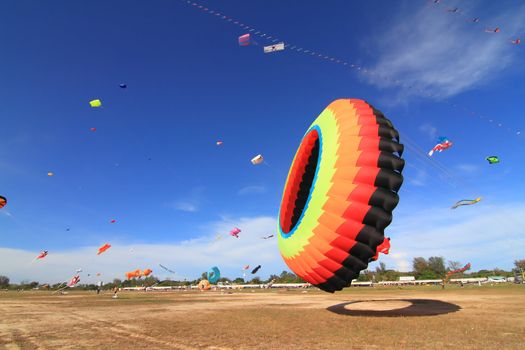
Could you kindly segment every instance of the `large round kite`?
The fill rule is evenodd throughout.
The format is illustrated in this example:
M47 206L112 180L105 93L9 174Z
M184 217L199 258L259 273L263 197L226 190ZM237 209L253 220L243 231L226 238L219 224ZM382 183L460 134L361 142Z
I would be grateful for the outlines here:
M199 291L200 290L207 290L211 289L211 285L209 281L207 280L201 280L198 284Z
M207 273L207 278L210 283L217 283L220 278L220 271L218 267L214 266Z
M279 216L278 240L280 252L287 265L301 278L327 292L334 292L350 285L377 255L385 239L384 230L392 221L392 211L400 201L397 193L403 182L401 172L404 166L404 160L400 158L404 147L399 142L399 134L388 119L380 112L362 100L352 99L341 99L333 102L323 111L306 132L292 163L284 189Z

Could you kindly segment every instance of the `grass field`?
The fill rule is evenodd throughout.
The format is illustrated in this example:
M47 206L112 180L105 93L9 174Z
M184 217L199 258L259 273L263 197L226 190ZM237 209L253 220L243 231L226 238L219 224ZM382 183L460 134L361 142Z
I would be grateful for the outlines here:
M0 349L275 349L525 349L525 285L485 285L460 287L448 286L445 291L437 287L401 287L352 288L336 294L329 294L314 290L275 290L220 292L121 292L118 299L112 299L109 292L98 295L90 292L73 291L66 295L53 295L47 291L23 292L0 292Z

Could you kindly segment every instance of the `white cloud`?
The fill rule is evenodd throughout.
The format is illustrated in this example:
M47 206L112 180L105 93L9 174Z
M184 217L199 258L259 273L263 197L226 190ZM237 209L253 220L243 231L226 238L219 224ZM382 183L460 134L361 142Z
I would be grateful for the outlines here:
M419 130L425 134L428 135L431 140L436 140L437 138L437 128L431 124L429 123L425 123L419 127Z
M404 267L410 270L413 257L421 256L427 258L431 256L444 256L446 260L457 260L463 263L471 262L474 271L481 269L490 269L496 267L508 269L513 268L513 260L525 258L525 238L523 234L525 205L518 203L495 206L484 205L482 202L474 206L462 207L454 210L447 208L435 208L422 211L415 210L413 214L397 216L392 225L388 229L386 235L391 237L391 255L380 256L380 260L386 263L388 267L400 268Z
M466 17L445 13L441 10L422 6L418 11L414 11L414 5L402 10L389 26L382 31L381 36L371 40L380 51L374 54L378 59L376 65L369 68L377 74L368 76L370 83L384 87L399 87L398 80L405 86L413 86L404 90L403 94L430 95L436 99L454 95L489 82L497 77L505 69L511 65L516 54L516 50L503 35L492 35L484 32L483 24L479 23L466 24ZM505 33L515 33L523 21L524 6L489 18L484 18L485 23L505 23Z
M264 186L254 185L252 186L247 186L242 188L238 191L238 195L258 194L266 193L266 189Z
M261 263L262 267L258 275L265 278L271 274L279 273L287 268L280 256L275 239L264 240L260 237L275 233L277 225L276 219L269 217L256 217L233 220L225 220L208 224L206 228L209 234L189 240L164 244L133 244L115 241L110 241L112 247L100 256L96 256L98 246L84 247L61 251L49 251L47 258L35 262L31 262L38 253L19 249L0 248L1 263L0 268L0 275L6 275L14 282L25 280L34 280L52 283L64 281L72 276L78 267L83 269L82 280L87 283L94 283L98 278L94 275L98 272L102 273L101 279L107 282L115 278L124 279L124 273L138 268L152 268L156 276L162 279L168 277L180 279L185 278L194 279L213 266L218 266L224 276L233 278L242 276L242 266L249 264L255 266ZM238 226L242 231L237 240L227 234L233 226ZM175 277L159 267L159 263L178 272ZM222 233L222 239L215 241L215 235ZM250 274L248 278L255 276Z
M460 164L456 166L457 169L465 173L473 173L480 169L479 168L479 167L475 165L471 164Z
M189 195L172 203L172 207L176 210L187 212L196 212L200 209L200 205L202 201L202 195L205 189L204 187L196 187L191 190Z
M61 282L71 277L77 268L83 268L82 281L93 284L98 279L93 275L97 272L103 273L102 279L107 282L117 277L123 280L125 272L140 268L152 268L155 275L162 279L167 277L195 279L212 266L218 266L226 278L242 277L242 266L248 264L252 266L262 265L259 276L265 278L272 274L278 274L287 268L279 254L276 238L265 240L261 237L276 233L277 221L272 217L250 217L238 219L227 218L204 225L205 235L193 239L163 244L136 244L108 239L112 247L100 256L96 256L97 246L89 246L59 251L51 251L45 259L30 263L39 252L18 249L0 248L0 274L10 277L12 281L35 280L42 282ZM525 258L525 238L523 234L525 205L521 203L511 203L504 205L488 205L488 199L473 206L461 207L455 210L435 207L423 210L400 207L394 214L394 221L384 233L391 238L392 247L389 255L380 255L379 262L385 262L387 267L406 271L411 269L413 257L444 256L446 260L456 260L464 263L471 262L474 270L498 267L506 269L512 268L514 260ZM235 226L239 227L242 231L237 239L227 234ZM162 264L176 271L178 275L172 276L157 265ZM222 236L220 240L214 239L218 233ZM369 269L375 269L376 262ZM88 272L93 276L87 277Z
M177 202L175 202L173 207L177 210L188 212L196 212L198 211L198 207L196 203L187 202L181 201Z
M421 169L416 169L416 174L417 175L408 177L408 182L413 185L418 187L425 186L427 182L427 179L428 175L426 171Z

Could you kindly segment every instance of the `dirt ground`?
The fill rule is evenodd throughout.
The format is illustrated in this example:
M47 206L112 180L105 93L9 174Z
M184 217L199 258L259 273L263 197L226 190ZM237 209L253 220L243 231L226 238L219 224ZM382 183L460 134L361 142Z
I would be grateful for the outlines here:
M335 295L313 290L236 291L232 293L208 292L121 292L118 299L112 299L109 292L97 295L91 292L73 291L66 295L53 295L48 291L24 292L0 292L0 349L230 349L486 349L525 349L525 285L447 287L446 291L436 287L402 287L351 288Z

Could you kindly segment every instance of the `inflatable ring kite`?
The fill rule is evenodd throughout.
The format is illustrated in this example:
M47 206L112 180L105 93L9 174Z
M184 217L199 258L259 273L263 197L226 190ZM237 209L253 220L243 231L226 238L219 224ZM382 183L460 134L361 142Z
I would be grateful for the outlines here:
M364 101L355 99L340 99L331 103L312 124L304 136L291 165L284 190L279 213L278 241L280 253L289 268L301 278L327 292L334 292L350 285L351 281L357 278L360 271L367 268L369 262L376 259L379 252L388 252L389 240L384 238L384 230L392 221L392 210L397 206L399 199L397 193L403 182L401 172L404 166L404 160L400 158L404 147L399 142L399 134L385 116Z
M214 266L207 273L207 277L209 282L212 283L217 283L220 278L220 271L218 267Z
M211 285L209 281L207 280L201 280L198 285L199 290L204 291L202 290L207 290L211 289Z

